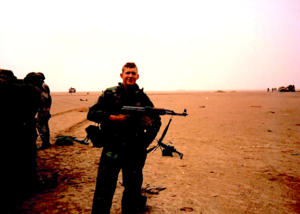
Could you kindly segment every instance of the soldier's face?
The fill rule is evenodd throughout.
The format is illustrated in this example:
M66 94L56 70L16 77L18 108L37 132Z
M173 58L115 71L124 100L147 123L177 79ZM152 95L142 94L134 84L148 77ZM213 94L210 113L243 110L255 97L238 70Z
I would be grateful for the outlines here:
M126 68L125 66L124 72L120 74L120 75L123 80L123 84L126 85L134 85L139 78L139 75L136 68Z

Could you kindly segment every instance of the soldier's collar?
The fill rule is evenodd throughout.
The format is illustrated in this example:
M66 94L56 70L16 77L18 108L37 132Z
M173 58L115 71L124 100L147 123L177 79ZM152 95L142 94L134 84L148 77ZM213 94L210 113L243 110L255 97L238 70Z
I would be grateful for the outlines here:
M131 87L129 88L131 88L130 91L139 91L140 89L138 85L136 84ZM125 87L123 83L119 82L118 84L121 88L121 89L125 91Z

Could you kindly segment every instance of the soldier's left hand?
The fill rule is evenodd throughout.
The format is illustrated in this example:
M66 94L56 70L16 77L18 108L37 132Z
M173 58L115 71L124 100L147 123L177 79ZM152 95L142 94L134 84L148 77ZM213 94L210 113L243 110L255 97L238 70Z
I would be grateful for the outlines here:
M144 126L152 126L152 122L150 118L148 116L144 116L141 121L141 124Z

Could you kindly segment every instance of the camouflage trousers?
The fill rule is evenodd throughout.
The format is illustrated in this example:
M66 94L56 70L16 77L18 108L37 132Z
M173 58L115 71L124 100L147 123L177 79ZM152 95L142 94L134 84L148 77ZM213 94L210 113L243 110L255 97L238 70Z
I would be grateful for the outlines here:
M42 140L43 139L49 139L50 135L49 123L48 123L51 116L50 114L44 114L42 115L38 115L37 120L37 127L39 134Z
M138 209L141 205L144 207L146 203L146 199L141 194L141 189L143 181L143 168L146 160L147 154L145 149L136 151L132 150L128 150L124 149L124 151L116 153L111 152L110 150L104 147L100 160L96 185L93 201L92 210L92 214L109 214L112 204L113 198L117 184L118 177L120 170L122 170L123 184L124 188L122 200L122 214L136 214Z

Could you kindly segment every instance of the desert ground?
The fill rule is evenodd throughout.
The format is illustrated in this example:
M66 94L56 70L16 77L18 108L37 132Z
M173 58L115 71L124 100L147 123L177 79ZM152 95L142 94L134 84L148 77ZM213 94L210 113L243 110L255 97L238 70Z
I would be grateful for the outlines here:
M285 93L261 91L208 91L204 92L147 92L156 107L171 109L180 113L187 109L188 117L174 116L167 134L164 139L164 143L172 142L174 147L180 152L184 154L182 159L176 154L172 157L164 157L159 149L153 153L149 153L144 170L144 188L148 185L166 188L156 194L147 193L148 199L146 213L157 214L193 213L202 214L218 213L222 214L253 213L300 213L300 93L296 92ZM60 135L68 135L83 140L86 136L85 128L94 122L87 121L86 117L89 107L93 105L101 92L79 92L72 94L65 92L52 92L53 103L50 122L51 140L52 147L46 150L38 151L38 171L42 174L58 172L58 185L40 192L24 202L22 207L23 213L90 213L91 209L99 161L102 149L96 148L91 145L83 145L76 142L70 146L55 146L56 137ZM122 182L120 173L118 184L112 206L111 213L117 214L121 213ZM163 123L157 139L160 137L171 116L166 115L161 117ZM155 140L149 147L157 145ZM42 144L38 138L37 145Z

